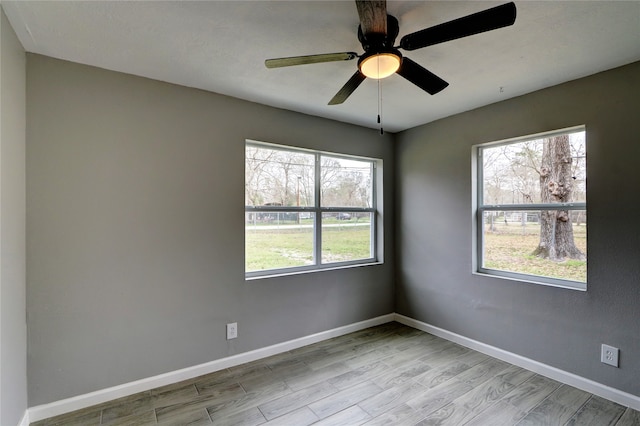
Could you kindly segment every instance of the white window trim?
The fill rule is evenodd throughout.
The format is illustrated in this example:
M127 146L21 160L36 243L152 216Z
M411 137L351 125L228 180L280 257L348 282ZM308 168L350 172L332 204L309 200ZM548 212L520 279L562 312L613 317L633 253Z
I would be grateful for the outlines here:
M256 212L309 212L314 213L314 229L315 233L313 246L314 256L314 265L308 265L273 269L254 271L245 271L245 279L248 280L322 271L382 264L383 260L381 239L382 231L382 160L373 158L315 150L251 140L245 140L245 147L249 146L310 154L315 155L314 192L314 206L251 206L245 205L245 213ZM372 206L368 208L350 207L321 207L321 183L319 177L321 173L321 163L320 158L323 156L338 158L365 161L372 163ZM371 217L370 253L374 256L367 258L340 262L322 263L322 214L331 212L360 213L370 213ZM246 227L245 229L245 245L246 243Z
M482 267L482 258L484 242L483 215L484 211L523 211L558 210L558 205L564 210L587 210L586 202L579 202L548 204L525 204L487 205L483 204L483 169L480 164L482 160L481 149L488 147L493 147L531 140L551 137L574 132L586 131L586 126L582 125L562 129L479 144L472 146L472 242L472 275L486 276L520 282L583 291L587 291L587 283L557 278L491 269Z

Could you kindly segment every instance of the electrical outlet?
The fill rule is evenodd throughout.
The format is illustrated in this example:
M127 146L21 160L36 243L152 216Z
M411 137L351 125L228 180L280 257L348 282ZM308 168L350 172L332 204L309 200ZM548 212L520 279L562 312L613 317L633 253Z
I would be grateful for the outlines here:
M608 345L602 344L601 351L601 362L615 367L619 367L619 349Z
M238 327L237 323L230 323L226 325L227 336L227 340L234 339L238 337Z

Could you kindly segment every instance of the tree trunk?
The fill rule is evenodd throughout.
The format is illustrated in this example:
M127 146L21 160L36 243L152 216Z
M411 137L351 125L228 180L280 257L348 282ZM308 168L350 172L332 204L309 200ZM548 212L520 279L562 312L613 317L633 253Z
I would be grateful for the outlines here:
M544 140L540 177L541 199L542 203L565 203L571 201L572 183L571 165L572 161L568 134L555 137ZM584 260L586 256L575 246L572 224L569 211L565 210L556 210L554 211L542 211L540 217L540 237L539 244L532 254L539 257L560 261L567 258Z

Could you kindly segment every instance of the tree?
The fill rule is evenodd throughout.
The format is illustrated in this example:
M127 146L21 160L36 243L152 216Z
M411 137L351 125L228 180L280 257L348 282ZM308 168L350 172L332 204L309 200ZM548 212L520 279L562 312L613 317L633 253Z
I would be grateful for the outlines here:
M312 199L313 183L313 155L251 146L247 146L245 157L245 204L256 206L263 205L286 206L297 206L299 198L302 206L308 205Z
M247 146L245 156L245 205L252 206L305 207L314 205L315 189L315 154L254 146ZM353 159L346 159L320 155L320 186L322 205L326 207L371 207L372 170L370 162Z
M543 150L540 171L540 191L542 203L566 203L572 201L572 184L573 180L571 147L568 134L545 139L543 143ZM585 255L575 246L571 217L568 210L542 210L540 217L540 235L539 244L532 254L542 258L554 260L563 260L567 258L585 260Z
M253 147L247 147L245 158L245 205L260 205L264 203L262 190L260 190L264 183L265 179L268 179L267 174L267 166L276 152L269 150L264 150Z

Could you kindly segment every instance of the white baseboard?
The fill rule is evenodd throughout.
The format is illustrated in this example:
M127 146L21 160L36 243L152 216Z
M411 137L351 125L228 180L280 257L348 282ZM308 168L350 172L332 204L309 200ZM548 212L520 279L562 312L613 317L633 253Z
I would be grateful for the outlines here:
M24 414L22 418L18 424L18 426L29 426L30 422L29 410L27 409Z
M179 370L54 402L29 408L18 426L26 426L30 423L106 402L111 400L197 377L227 368L253 361L367 328L393 321L424 331L537 373L640 411L640 397L627 393L539 362L486 344L399 314L388 314L382 316L318 333L278 344Z
M394 320L398 322L434 335L518 366L563 383L577 388L636 410L640 410L640 397L602 384L548 365L457 334L423 322L395 313Z
M81 395L50 403L29 408L25 414L27 421L24 426L28 426L29 422L34 422L106 402L115 399L193 378L238 365L264 358L325 340L389 322L394 321L394 314L389 314L329 330L267 347L239 354L198 365L136 381ZM24 419L19 426L23 426Z

